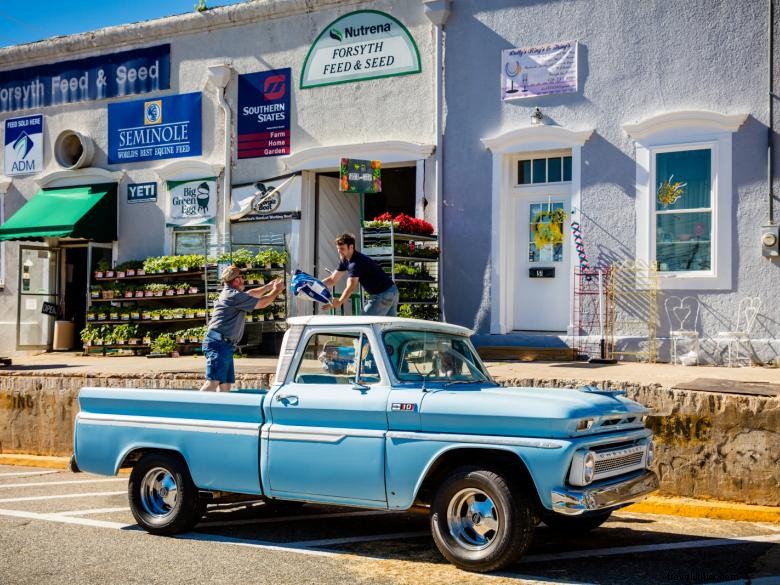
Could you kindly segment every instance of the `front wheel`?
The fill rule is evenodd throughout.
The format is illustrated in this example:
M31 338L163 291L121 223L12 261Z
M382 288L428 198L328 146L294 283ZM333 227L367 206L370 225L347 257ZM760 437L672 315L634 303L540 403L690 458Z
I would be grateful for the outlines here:
M508 476L493 471L471 467L463 467L455 470L446 478L437 491L432 504L431 526L433 537L437 547L444 557L461 569L477 572L488 572L503 568L516 562L529 546L533 535L534 521L530 503Z
M148 453L134 467L130 477L128 488L131 511L138 524L151 534L168 535L191 529L202 516L205 508L205 502L199 498L198 491L192 480L186 465L180 458L167 453Z

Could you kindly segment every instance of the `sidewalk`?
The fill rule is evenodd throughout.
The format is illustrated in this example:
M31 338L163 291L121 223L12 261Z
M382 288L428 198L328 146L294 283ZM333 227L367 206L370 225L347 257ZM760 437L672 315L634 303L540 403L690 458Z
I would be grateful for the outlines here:
M658 384L665 387L671 387L700 378L729 381L760 382L780 384L780 368L758 367L731 368L707 366L688 366L623 362L614 365L592 364L580 362L486 362L490 372L497 380L544 380L555 379L586 383L609 382L615 383ZM103 375L146 372L175 373L201 373L205 371L205 359L200 356L152 359L132 356L118 357L83 356L72 352L57 352L29 356L13 357L13 365L0 368L0 372L18 373L29 372L40 374L99 374ZM276 357L236 358L235 365L237 373L274 373L276 365Z

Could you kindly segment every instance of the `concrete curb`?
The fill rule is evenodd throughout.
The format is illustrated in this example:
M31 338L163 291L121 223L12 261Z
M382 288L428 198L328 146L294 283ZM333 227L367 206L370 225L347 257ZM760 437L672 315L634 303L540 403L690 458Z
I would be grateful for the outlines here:
M657 514L739 521L776 523L780 524L780 507L750 505L740 503L677 497L650 496L639 502L623 509L631 513ZM25 454L0 454L0 465L9 465L58 469L68 469L69 457L61 457L41 456Z

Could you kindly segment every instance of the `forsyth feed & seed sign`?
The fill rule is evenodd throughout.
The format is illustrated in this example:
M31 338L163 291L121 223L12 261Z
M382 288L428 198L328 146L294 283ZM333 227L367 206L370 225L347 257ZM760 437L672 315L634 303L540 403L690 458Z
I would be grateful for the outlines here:
M421 71L419 51L408 30L396 19L385 13L369 10L363 10L348 14L334 21L322 31L309 50L301 74L300 89L417 73Z

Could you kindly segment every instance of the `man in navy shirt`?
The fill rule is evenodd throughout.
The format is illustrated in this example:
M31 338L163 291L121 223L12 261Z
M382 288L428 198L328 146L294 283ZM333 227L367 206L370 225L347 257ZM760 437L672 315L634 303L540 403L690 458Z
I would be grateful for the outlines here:
M335 286L346 271L348 278L346 287L339 298L324 306L323 310L336 309L345 303L359 284L364 288L368 298L362 313L366 315L389 316L396 316L399 298L399 291L392 279L376 262L367 256L355 250L355 235L345 233L337 237L336 246L341 261L336 270L329 276L321 281L329 288Z

